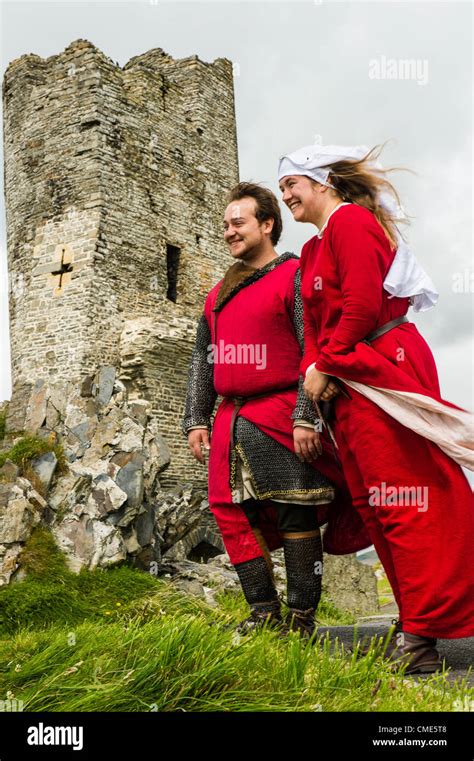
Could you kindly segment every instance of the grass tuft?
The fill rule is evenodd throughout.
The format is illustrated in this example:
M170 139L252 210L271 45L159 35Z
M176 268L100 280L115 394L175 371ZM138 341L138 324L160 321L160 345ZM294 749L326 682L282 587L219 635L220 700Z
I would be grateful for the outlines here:
M6 429L6 422L8 411L8 406L6 405L0 409L0 443L2 442L5 437Z
M0 468L4 465L7 459L15 463L19 468L19 475L29 480L33 487L41 496L45 497L46 495L44 486L37 475L32 466L32 462L38 457L43 454L51 451L55 453L57 460L57 464L55 472L56 475L65 474L68 469L67 462L62 444L58 442L56 434L53 432L46 438L41 438L33 436L23 436L11 447L7 450L0 452ZM7 479L2 475L0 481L5 482Z
M57 471L62 472L67 467L67 463L62 445L58 443L56 435L53 433L46 438L41 438L33 436L24 436L17 441L10 449L0 452L0 468L8 459L18 465L22 475L24 470L34 459L47 452L54 451L58 461Z

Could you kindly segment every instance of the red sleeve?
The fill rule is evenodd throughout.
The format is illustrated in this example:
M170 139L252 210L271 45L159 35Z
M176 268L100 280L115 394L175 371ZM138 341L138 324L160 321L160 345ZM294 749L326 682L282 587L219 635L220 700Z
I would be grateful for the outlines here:
M339 274L342 297L342 314L329 342L319 354L317 368L323 372L330 372L331 362L331 355L348 353L377 326L382 305L383 281L393 258L388 240L381 226L369 211L360 207L347 207L344 214L334 216L330 231L330 246L336 261L336 266Z
M303 313L304 339L304 352L299 369L304 378L308 366L315 362L319 353L317 345L317 328L312 317L311 313L308 309L304 308ZM301 275L302 281L304 277L308 247L311 241L307 241L302 248L300 260Z

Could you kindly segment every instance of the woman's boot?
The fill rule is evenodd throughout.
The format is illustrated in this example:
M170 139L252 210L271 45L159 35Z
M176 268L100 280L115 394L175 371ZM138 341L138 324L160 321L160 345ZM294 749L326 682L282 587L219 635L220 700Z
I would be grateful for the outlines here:
M393 662L393 670L396 671L401 665L406 665L405 674L430 673L442 670L442 661L436 646L437 639L419 636L400 630L397 635L394 646L389 649L389 652L385 652L384 656L388 661Z

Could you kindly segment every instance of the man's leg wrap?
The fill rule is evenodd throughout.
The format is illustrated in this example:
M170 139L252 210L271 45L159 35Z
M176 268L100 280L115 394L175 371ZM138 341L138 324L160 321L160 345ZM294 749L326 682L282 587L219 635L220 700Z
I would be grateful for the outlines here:
M261 549L271 577L273 583L275 586L274 569L273 563L270 552L264 537L262 533L259 528L253 526L253 531L259 545Z
M279 604L277 592L268 566L264 557L260 556L251 560L233 565L238 575L243 591L246 600L251 606L257 603L270 603L271 610L275 609L275 603Z
M323 552L320 531L317 529L312 531L302 532L286 532L282 534L287 578L287 589L288 607L299 610L316 609L319 603L321 595L322 579Z

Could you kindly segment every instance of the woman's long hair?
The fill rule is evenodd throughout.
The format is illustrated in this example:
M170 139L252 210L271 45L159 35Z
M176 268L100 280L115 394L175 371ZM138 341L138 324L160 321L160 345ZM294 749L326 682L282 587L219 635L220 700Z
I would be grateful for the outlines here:
M362 158L358 160L341 160L329 165L330 173L328 180L334 187L342 200L363 206L372 212L382 227L393 248L397 246L397 229L395 221L408 223L407 216L393 215L381 206L378 199L381 192L389 192L394 198L401 213L402 207L398 193L386 176L388 172L400 170L405 168L375 169L369 164L379 158L384 145L378 145L373 148Z

